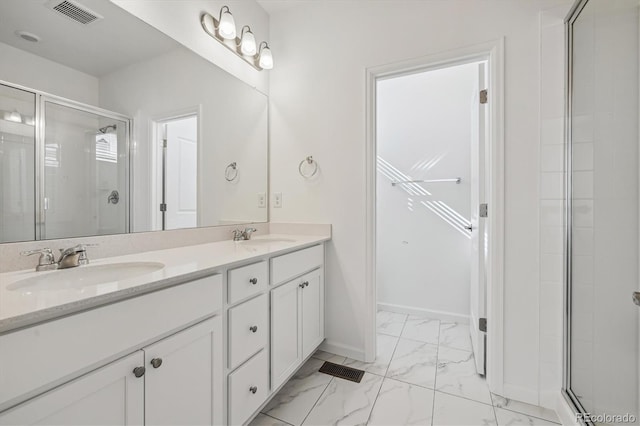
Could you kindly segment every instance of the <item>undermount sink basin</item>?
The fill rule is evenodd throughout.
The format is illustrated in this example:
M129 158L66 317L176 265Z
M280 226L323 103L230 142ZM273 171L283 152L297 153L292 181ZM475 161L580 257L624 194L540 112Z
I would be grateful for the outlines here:
M265 245L277 243L284 243L295 242L295 240L283 238L257 238L255 239L239 241L239 243L246 245Z
M159 270L163 269L165 264L156 262L128 262L121 263L98 265L90 265L58 270L21 280L7 286L7 290L18 291L43 291L58 290L81 289L86 287L124 280L152 273Z

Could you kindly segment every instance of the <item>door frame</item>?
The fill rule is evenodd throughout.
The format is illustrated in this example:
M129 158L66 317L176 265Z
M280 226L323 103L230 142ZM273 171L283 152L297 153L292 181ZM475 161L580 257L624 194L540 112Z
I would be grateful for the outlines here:
M197 200L200 200L202 195L202 186L200 180L202 166L202 145L201 141L202 131L202 105L197 105L166 113L152 116L149 122L149 132L151 143L150 186L151 190L150 197L151 208L150 213L150 221L152 230L163 230L162 217L159 210L160 201L162 200L163 188L163 176L164 172L163 159L163 151L158 144L162 138L162 132L159 128L168 122L195 116L197 120L197 187L196 194ZM200 202L197 205L197 226L200 226L200 222L202 215Z
M366 69L366 168L366 218L365 222L366 248L366 312L364 341L365 351L365 361L370 362L376 358L376 323L377 301L376 268L376 145L376 84L379 79L410 74L478 61L486 61L488 65L489 80L491 90L489 94L489 113L490 133L487 142L489 146L489 156L486 167L489 178L487 201L489 205L489 215L486 222L489 227L489 253L486 289L487 293L487 384L492 392L503 393L503 367L504 267L504 38L484 43L400 62L373 67Z

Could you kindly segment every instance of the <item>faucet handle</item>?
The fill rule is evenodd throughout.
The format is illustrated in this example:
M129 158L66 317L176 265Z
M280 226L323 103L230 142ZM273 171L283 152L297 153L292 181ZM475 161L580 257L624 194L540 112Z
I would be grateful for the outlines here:
M57 266L54 255L51 249L47 248L38 249L26 251L22 251L20 254L23 256L30 256L36 254L40 255L38 263L36 270L40 270L55 269Z
M243 239L244 235L243 231L239 229L235 229L232 231L233 235L233 240L235 241L239 241Z

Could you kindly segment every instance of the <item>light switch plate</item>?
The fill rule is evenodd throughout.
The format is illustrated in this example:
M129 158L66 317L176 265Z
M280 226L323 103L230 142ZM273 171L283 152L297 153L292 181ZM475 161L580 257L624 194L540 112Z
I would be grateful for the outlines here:
M263 192L257 194L257 200L258 208L266 208L266 194Z
M282 193L278 192L279 193L274 193L274 208L281 208L282 206Z

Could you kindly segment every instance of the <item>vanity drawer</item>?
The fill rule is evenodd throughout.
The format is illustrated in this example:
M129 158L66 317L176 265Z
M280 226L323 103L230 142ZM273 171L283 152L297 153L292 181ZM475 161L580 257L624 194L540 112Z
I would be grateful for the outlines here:
M228 423L232 425L241 425L264 403L268 395L268 382L269 368L267 351L263 350L234 372L229 375L228 382L229 393L228 414Z
M262 291L266 289L268 284L268 265L267 261L260 262L230 270L228 273L228 284L227 282L229 304L232 304Z
M324 260L324 249L323 245L319 245L287 254L271 259L271 284L273 285L281 283L289 279L314 269L322 265Z
M229 312L229 368L233 369L239 365L251 356L266 346L268 339L269 332L268 321L268 295L264 294L230 309Z

